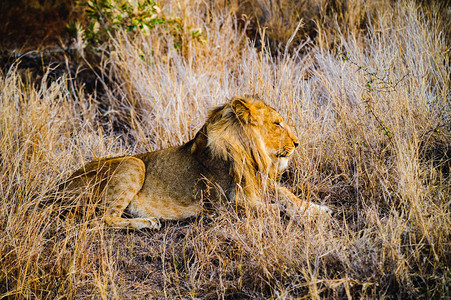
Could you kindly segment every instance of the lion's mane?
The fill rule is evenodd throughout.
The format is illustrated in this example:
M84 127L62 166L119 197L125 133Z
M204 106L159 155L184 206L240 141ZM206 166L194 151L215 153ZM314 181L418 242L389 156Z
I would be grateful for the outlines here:
M236 186L236 194L237 200L254 199L260 196L266 184L271 182L276 179L277 173L277 168L268 153L263 140L259 133L252 127L252 121L245 122L247 116L242 114L252 114L253 119L264 118L264 116L259 110L248 111L233 104L237 101L243 100L251 104L260 100L254 97L236 97L232 101L217 108L211 111L204 125L197 135L205 137L203 145L209 151L213 160L221 160L226 162L229 167L229 175L232 176ZM194 148L199 147L198 143Z

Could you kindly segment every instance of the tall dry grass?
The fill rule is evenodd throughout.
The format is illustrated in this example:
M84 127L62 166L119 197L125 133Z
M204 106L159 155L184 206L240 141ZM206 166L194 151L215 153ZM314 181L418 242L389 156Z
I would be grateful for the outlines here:
M202 28L208 43L203 45L186 42L183 54L170 48L171 36L141 36L117 35L111 42L104 76L110 78L105 94L97 98L86 94L66 78L36 86L13 69L0 77L0 156L1 160L0 259L0 297L21 298L414 298L450 298L450 254L451 232L449 158L450 79L449 43L441 33L440 19L412 4L405 2L374 11L365 33L358 35L354 30L319 31L317 43L300 44L294 49L275 57L260 47L256 49L250 45L225 7L210 8L199 4L168 5L166 10L183 16L190 25ZM148 151L182 143L190 139L200 127L209 109L235 95L257 93L285 116L302 142L283 180L300 197L328 205L336 211L333 219L289 219L273 212L246 213L220 203L195 219L179 222L165 222L161 231L125 231L106 228L97 217L63 217L58 215L58 206L48 203L48 195L59 182L84 163L94 158Z

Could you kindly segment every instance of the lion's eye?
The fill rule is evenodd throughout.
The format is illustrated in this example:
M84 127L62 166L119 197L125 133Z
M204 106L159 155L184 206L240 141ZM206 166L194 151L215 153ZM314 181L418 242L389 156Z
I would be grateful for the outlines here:
M283 124L282 126L281 122L274 122L274 124L282 128L283 128Z

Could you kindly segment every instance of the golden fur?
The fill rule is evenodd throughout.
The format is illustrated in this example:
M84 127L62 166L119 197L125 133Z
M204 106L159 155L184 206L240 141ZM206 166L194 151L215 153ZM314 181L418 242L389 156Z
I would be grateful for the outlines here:
M252 97L236 97L227 103L211 111L206 122L193 139L184 145L139 155L99 160L89 163L73 174L67 183L66 190L73 191L88 185L99 184L103 192L103 197L106 207L105 220L108 225L123 228L160 228L159 219L181 219L198 215L201 210L201 196L212 185L227 197L228 201L236 201L239 205L254 207L266 206L261 196L267 189L275 192L284 203L290 215L296 215L306 211L318 213L331 212L327 207L305 202L301 200L285 188L276 183L277 176L286 168L290 156L299 143L298 139L278 112L259 99ZM126 209L134 218L125 219L121 215Z

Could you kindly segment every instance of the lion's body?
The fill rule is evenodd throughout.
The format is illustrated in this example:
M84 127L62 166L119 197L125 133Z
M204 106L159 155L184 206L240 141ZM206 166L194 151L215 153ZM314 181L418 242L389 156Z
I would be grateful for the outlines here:
M148 153L117 158L103 159L89 163L74 173L69 179L65 190L73 190L88 185L100 183L106 205L105 222L111 226L125 228L159 228L159 219L181 219L198 215L202 208L202 198L204 193L212 189L221 193L228 199L241 205L262 206L261 197L265 186L283 194L293 212L299 208L306 209L308 205L290 192L275 183L278 175L287 165L288 158L298 144L298 140L277 112L259 100L251 97L243 98L236 97L230 102L212 111L206 123L193 139L184 145ZM126 209L134 218L125 219L120 216ZM309 204L318 211L328 211L327 207Z

